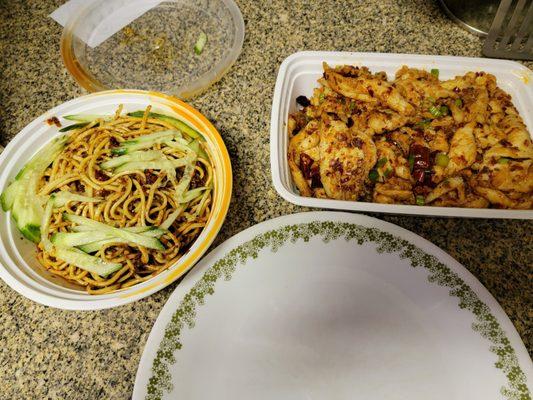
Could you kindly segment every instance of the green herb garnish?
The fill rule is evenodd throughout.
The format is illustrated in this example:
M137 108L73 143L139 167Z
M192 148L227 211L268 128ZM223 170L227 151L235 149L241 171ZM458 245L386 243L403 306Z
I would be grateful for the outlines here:
M194 48L195 53L199 55L200 54L201 54L207 41L207 36L205 32L201 32L199 35L195 45Z
M377 161L376 167L379 168L383 166L387 163L388 159L386 158L382 158Z
M374 183L378 181L379 177L379 174L377 170L373 169L369 172L369 176L370 181L374 182Z

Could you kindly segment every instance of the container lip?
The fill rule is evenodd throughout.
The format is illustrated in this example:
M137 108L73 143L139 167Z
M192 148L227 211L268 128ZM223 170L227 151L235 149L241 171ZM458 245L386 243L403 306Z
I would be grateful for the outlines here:
M416 68L422 65L443 69L448 68L453 72L457 68L476 70L490 69L491 73L498 72L509 80L507 88L513 96L513 100L520 101L523 110L533 109L533 75L527 67L515 61L479 58L429 55L320 51L301 51L292 54L285 58L279 68L273 95L270 125L270 153L271 175L274 188L282 198L296 205L316 208L424 216L477 218L496 218L533 220L533 210L472 209L468 208L401 205L313 198L301 196L296 189L292 187L287 158L286 127L289 110L289 97L293 90L295 79L303 74L309 73L310 68L316 70L324 60L332 65L351 63L373 66L377 68L393 67L397 69L404 65L415 64ZM529 116L521 112L524 122L531 131L533 123L527 123Z
M245 34L245 26L242 14L236 3L232 0L217 0L226 6L231 16L235 29L235 33L231 49L227 51L223 59L213 68L188 85L180 87L175 91L168 93L181 99L186 99L198 95L220 80L233 65L241 53ZM80 86L89 92L94 92L106 90L112 90L117 88L106 86L84 67L82 63L76 55L74 48L75 33L76 28L90 12L109 0L98 0L93 2L89 2L80 8L78 12L70 17L63 30L60 41L60 54L66 69ZM179 0L166 0L166 2L179 2Z
M114 307L136 301L164 288L191 269L208 249L221 228L228 211L232 190L232 170L229 154L220 135L214 126L196 109L174 97L154 92L135 90L112 90L83 96L55 107L34 120L19 132L0 155L0 192L6 187L9 179L17 172L15 164L25 157L22 154L29 148L40 147L54 137L45 121L53 115L64 115L65 110L101 107L112 108L123 102L133 107L151 104L156 107L160 107L170 114L175 113L204 134L216 168L214 198L214 207L206 226L189 251L176 263L167 270L143 283L113 293L98 295L90 295L81 291L62 287L36 273L20 256L22 250L11 231L17 231L13 227L10 213L0 213L0 277L13 289L25 297L44 305L62 309L79 310L94 310Z

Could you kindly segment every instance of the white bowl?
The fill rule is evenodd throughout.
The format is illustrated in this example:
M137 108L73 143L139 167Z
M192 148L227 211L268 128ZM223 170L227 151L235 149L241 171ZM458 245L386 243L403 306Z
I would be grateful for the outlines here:
M404 65L429 70L433 68L439 68L441 79L447 79L472 71L484 71L495 75L499 86L512 96L512 100L529 130L533 133L533 73L526 67L516 62L483 58L398 54L331 52L298 52L285 59L279 70L274 93L271 120L270 144L272 177L274 186L280 195L288 201L301 206L357 211L419 215L458 217L533 219L533 210L525 210L473 209L469 208L418 206L311 198L301 196L292 180L287 159L288 138L287 129L288 114L296 111L296 97L303 95L311 97L314 88L318 87L317 81L323 74L322 62L326 62L330 65L348 64L369 67L373 72L384 71L392 78L396 71Z
M167 270L145 282L109 294L93 295L86 293L84 289L69 283L65 280L46 271L37 261L35 245L22 237L12 220L10 213L0 212L0 276L8 285L21 294L41 304L64 309L93 310L113 307L132 302L145 297L167 286L188 271L203 255L218 233L226 216L231 196L232 186L231 164L227 150L219 134L210 122L194 108L173 97L154 92L131 90L112 90L84 96L65 103L45 113L26 126L8 145L0 156L0 192L4 190L18 172L37 150L58 134L58 127L48 125L45 121L55 115L65 125L72 123L60 117L70 114L110 114L115 112L118 105L123 103L125 111L137 111L151 104L153 111L179 116L204 135L209 153L214 164L215 177L214 182L213 209L207 224L188 252L175 264Z

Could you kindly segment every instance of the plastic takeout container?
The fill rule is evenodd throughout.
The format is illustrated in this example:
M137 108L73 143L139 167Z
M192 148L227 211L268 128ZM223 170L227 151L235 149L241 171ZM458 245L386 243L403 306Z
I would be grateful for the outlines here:
M68 19L61 40L61 53L66 68L83 88L91 92L109 89L130 88L159 91L183 98L187 98L204 90L222 77L235 61L240 53L244 37L244 22L238 7L233 0L214 0L206 1L184 0L95 0L88 3ZM206 34L207 41L199 55L193 50L201 34Z
M529 132L533 132L533 72L523 65L512 61L478 58L400 54L329 52L305 52L296 53L286 58L280 66L275 87L272 107L270 136L271 170L274 187L283 198L292 203L302 206L357 211L435 216L489 218L533 219L533 210L516 210L482 209L385 204L366 202L311 198L301 196L292 180L287 160L288 142L287 123L289 114L296 111L296 99L300 94L311 98L314 88L318 87L317 80L322 76L323 70L322 63L327 62L330 66L346 64L369 67L372 72L385 71L389 78L393 78L396 71L404 65L428 70L438 67L441 79L449 79L470 71L484 71L495 75L499 86L512 96L512 100L528 128Z
M73 123L60 118L65 115L74 114L113 114L121 103L124 107L124 112L141 110L152 104L152 111L159 112L178 117L202 133L206 141L208 152L214 165L214 189L212 211L208 223L191 247L175 264L155 277L131 287L107 294L93 295L86 293L84 289L48 272L37 260L35 244L23 238L12 220L10 213L0 212L0 277L12 288L21 294L39 303L57 308L83 310L91 310L114 307L143 298L165 287L187 272L203 255L215 238L222 225L228 210L232 189L232 174L229 155L220 135L211 123L195 109L175 98L158 93L133 90L116 90L92 94L69 101L45 113L26 126L8 145L0 156L0 192L4 190L18 172L33 155L50 140L60 134L57 127L48 125L46 121L55 115L64 126Z

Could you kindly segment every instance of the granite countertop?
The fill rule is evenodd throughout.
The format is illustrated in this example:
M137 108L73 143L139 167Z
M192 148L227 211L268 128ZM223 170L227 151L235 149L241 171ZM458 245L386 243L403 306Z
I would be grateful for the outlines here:
M218 238L217 243L254 224L278 216L305 210L280 199L271 185L269 161L269 125L271 101L277 70L282 60L293 52L306 49L323 50L392 52L469 56L480 56L482 40L462 30L449 20L435 2L430 0L338 1L238 0L246 25L246 35L242 53L236 63L222 80L191 102L213 122L223 136L231 156L234 170L234 194L227 220ZM109 310L93 312L72 312L43 307L20 296L0 280L0 399L126 399L130 397L139 360L150 330L159 312L177 283L136 303ZM1 144L5 145L20 129L47 110L84 93L63 67L59 52L60 26L47 16L64 1L56 0L30 1L3 0L0 4L0 74L0 126ZM533 347L533 267L533 223L529 221L456 219L374 215L379 218L397 224L426 238L450 254L472 272L498 300L516 327L531 355Z

